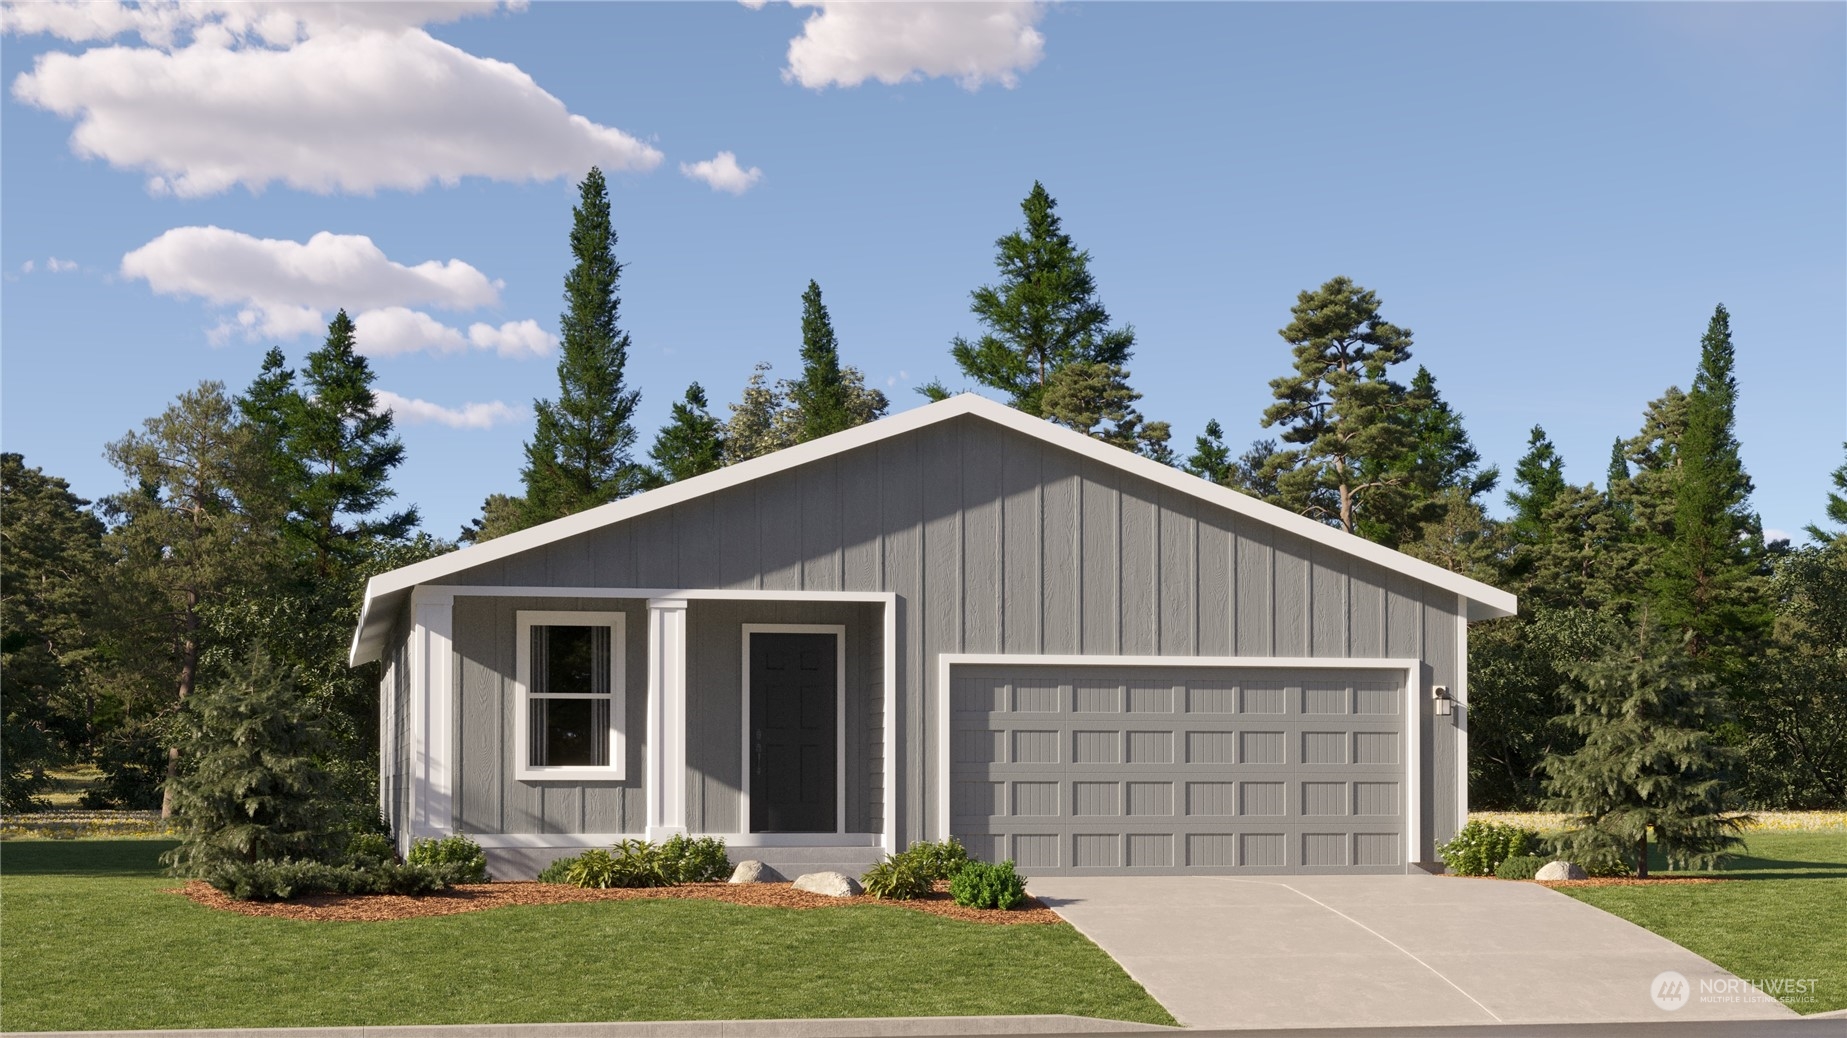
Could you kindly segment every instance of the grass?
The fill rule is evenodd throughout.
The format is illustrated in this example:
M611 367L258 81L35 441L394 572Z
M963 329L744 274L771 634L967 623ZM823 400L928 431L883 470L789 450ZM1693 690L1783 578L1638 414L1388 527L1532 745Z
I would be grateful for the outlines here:
M1746 849L1723 870L1704 873L1667 873L1664 862L1651 862L1651 874L1724 876L1734 881L1718 884L1677 884L1558 888L1564 893L1658 933L1742 978L1760 983L1781 978L1813 980L1811 1001L1790 1000L1789 1007L1803 1014L1847 1008L1847 885L1847 832L1757 830L1746 833Z
M1061 1013L1162 1024L1175 1021L1110 959L1069 926L981 926L883 906L796 911L695 901L636 901L524 907L383 923L319 923L248 917L204 908L172 893L156 859L170 840L9 841L0 845L0 974L5 975L4 1027L7 1031L494 1023Z

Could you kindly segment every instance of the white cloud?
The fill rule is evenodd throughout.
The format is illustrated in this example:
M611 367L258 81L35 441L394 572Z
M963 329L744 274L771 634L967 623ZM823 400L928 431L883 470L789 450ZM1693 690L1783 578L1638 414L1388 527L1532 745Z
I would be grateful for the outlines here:
M556 339L532 320L505 323L497 327L483 322L472 323L466 334L423 312L400 306L393 306L363 312L354 317L356 346L360 353L370 356L392 356L414 352L453 353L469 349L492 350L504 357L521 358L545 356L556 346Z
M20 270L22 274L28 274L34 272L36 268L36 261L28 259L21 264Z
M1045 40L1036 27L1045 14L1045 4L1033 0L899 3L847 0L792 0L793 5L818 9L805 21L803 34L790 41L784 78L818 90L831 85L855 86L871 78L890 85L919 78L948 77L971 91L990 81L1012 88L1020 75L1042 59Z
M540 327L536 321L528 320L504 323L497 328L485 323L475 323L469 327L469 341L478 348L495 350L502 357L538 357L550 354L557 344L557 338Z
M499 401L483 403L466 403L457 408L448 408L420 399L408 398L386 390L376 390L377 411L390 411L395 418L407 424L440 424L451 428L484 429L522 418L526 412Z
M720 150L713 159L692 163L681 163L679 168L683 175L704 182L715 190L741 195L762 179L762 170L754 166L746 170L740 167L733 152Z
M86 43L133 32L155 46L96 46L78 53L42 53L11 85L16 99L76 121L70 144L77 154L148 172L150 192L197 198L241 185L255 192L275 181L310 192L371 192L381 188L414 190L471 176L510 181L578 177L593 164L608 170L651 170L663 160L660 151L632 136L573 113L515 65L472 55L432 37L418 26L494 8L492 4L215 4L195 5L27 4L5 9L8 32L43 32Z
M74 261L62 260L56 257L51 257L47 259L46 269L51 272L57 273L74 271L78 269L78 264Z
M459 258L407 266L390 260L367 236L318 232L306 242L259 238L213 226L173 228L122 258L121 275L146 280L157 294L198 297L218 305L240 307L234 326L220 326L220 338L234 328L250 336L292 337L324 326L333 309L345 306L351 313L424 304L455 311L497 305L501 285Z
M1766 528L1762 531L1764 540L1768 542L1779 540L1793 541L1795 539L1786 531L1774 528Z

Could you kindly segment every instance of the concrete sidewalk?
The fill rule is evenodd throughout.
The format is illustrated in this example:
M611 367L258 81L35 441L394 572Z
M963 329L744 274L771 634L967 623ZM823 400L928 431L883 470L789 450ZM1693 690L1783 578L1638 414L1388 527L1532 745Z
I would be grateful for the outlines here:
M1031 880L1028 888L1110 954L1184 1025L1196 1028L1363 1028L1509 1024L1795 1020L1795 1012L1745 988L1731 974L1643 928L1536 884L1420 875L1399 876L1161 877L1062 877ZM1655 1004L1655 980L1669 970L1684 977L1688 999L1671 1012Z

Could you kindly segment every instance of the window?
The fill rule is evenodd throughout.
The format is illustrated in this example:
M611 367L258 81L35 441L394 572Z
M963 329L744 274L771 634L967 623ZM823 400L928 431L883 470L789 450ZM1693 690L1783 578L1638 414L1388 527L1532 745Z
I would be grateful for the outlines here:
M515 708L516 772L520 779L615 780L625 777L622 729L624 721L624 614L613 612L556 612L520 611L517 615L517 703Z

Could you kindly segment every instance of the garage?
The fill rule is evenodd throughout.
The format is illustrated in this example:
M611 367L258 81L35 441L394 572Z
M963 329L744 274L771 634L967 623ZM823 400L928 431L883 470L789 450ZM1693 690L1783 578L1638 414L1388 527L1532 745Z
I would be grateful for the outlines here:
M1052 661L969 657L949 660L949 830L976 854L993 861L1011 857L1029 875L1401 873L1416 856L1419 755L1413 700L1417 663L1403 660L1113 660L1091 657Z

